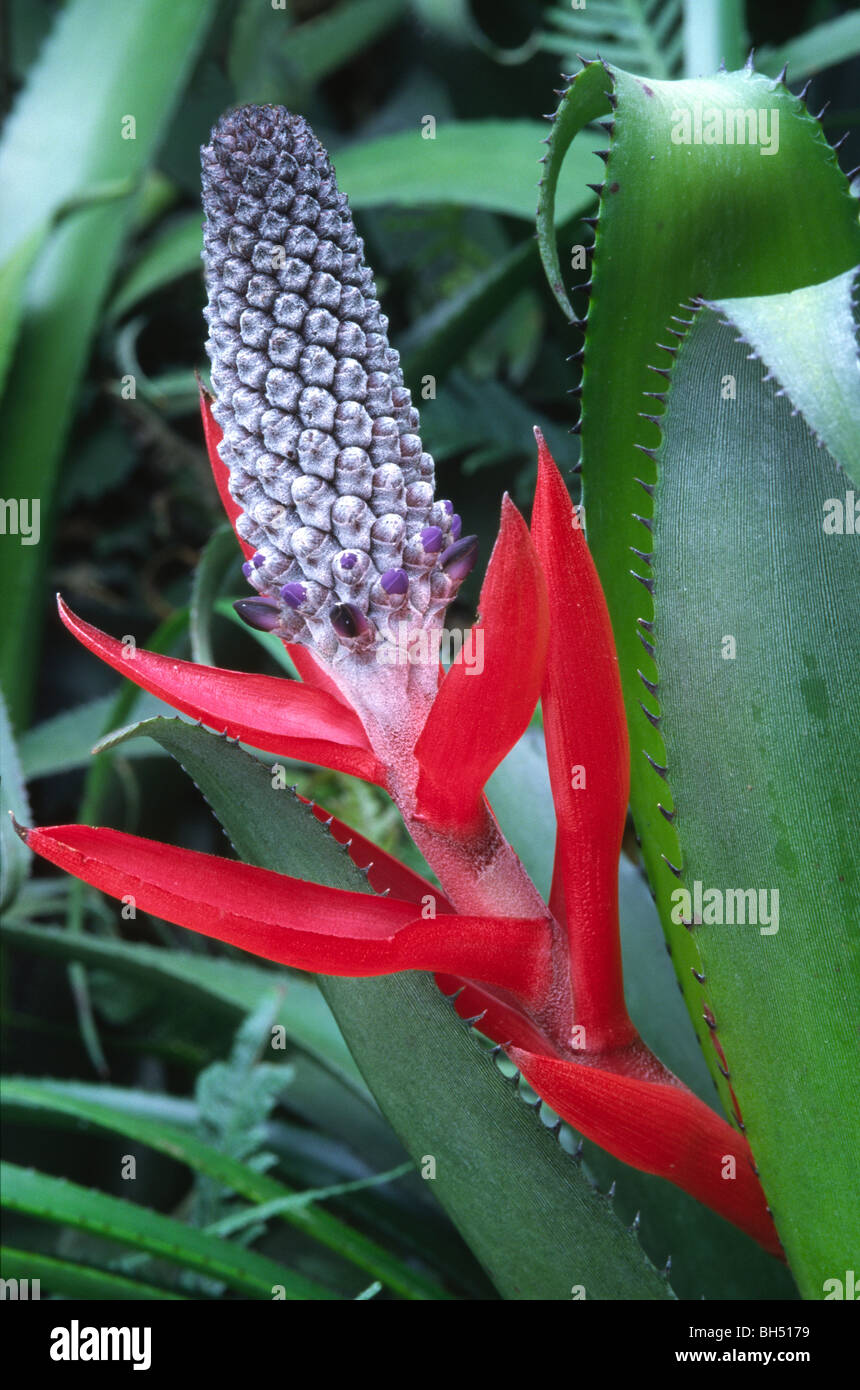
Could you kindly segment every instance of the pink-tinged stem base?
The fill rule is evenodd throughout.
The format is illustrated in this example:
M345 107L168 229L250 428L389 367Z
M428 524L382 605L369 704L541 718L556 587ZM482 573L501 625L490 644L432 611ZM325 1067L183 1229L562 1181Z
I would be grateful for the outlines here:
M540 929L549 930L552 943L551 976L546 995L538 1010L529 1009L506 993L486 986L486 992L504 1008L522 1011L553 1056L569 1056L573 1023L564 933L552 917L515 851L502 833L484 797L467 827L451 833L432 824L418 811L418 787L421 771L415 748L436 694L438 670L417 666L399 672L399 690L392 692L392 670L363 666L353 673L345 663L335 674L351 704L358 709L376 758L386 769L388 786L413 840L436 875L448 900L459 914L535 919L537 943Z

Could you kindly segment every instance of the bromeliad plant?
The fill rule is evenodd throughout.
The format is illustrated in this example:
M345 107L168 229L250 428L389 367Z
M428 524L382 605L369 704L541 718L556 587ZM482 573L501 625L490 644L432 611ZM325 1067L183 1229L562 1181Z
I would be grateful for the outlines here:
M443 890L364 845L389 896L372 898L102 829L63 825L28 832L30 848L96 887L160 917L286 965L328 975L363 976L429 969L511 1059L556 1113L623 1160L676 1182L776 1252L778 1243L746 1141L664 1067L638 1037L624 1006L618 922L618 860L628 801L629 749L612 633L600 586L567 491L542 439L532 531L508 498L480 598L481 666L459 659L443 674L438 656L446 608L476 560L476 537L463 537L451 502L435 500L433 461L421 448L418 423L347 205L324 151L304 121L279 108L245 107L224 117L203 153L206 267L214 404L202 393L203 422L212 468L247 559L243 571L258 596L236 604L247 623L282 637L302 674L301 682L223 671L127 648L59 607L64 624L89 650L179 710L259 749L354 774L389 791ZM559 829L552 893L545 904L499 828L483 791L488 778L523 733L540 697ZM721 1177L731 1159L738 1178Z
M255 594L235 605L246 623L283 639L302 680L280 680L203 666L128 648L59 607L65 625L90 651L184 714L252 747L351 774L386 789L442 889L353 834L349 856L367 869L374 895L86 826L57 826L23 832L31 849L89 884L169 921L274 961L329 977L364 977L428 970L559 1117L621 1160L676 1184L779 1255L782 1251L732 1089L725 1090L736 1126L720 1118L657 1059L635 1030L625 1006L618 921L618 862L630 789L630 696L626 653L636 629L650 659L655 624L630 601L629 548L646 567L655 557L630 543L616 501L635 482L653 497L657 483L633 477L624 423L642 414L641 366L628 356L651 331L645 308L631 309L632 333L615 375L597 296L586 341L584 458L588 483L589 431L613 427L613 446L594 436L593 457L609 449L594 488L598 560L616 544L607 518L618 528L624 560L609 567L609 607L564 482L540 436L537 489L530 529L507 497L479 600L480 666L458 658L445 673L438 660L447 609L478 555L449 502L435 499L434 473L351 217L325 152L303 120L278 107L245 107L224 116L203 153L206 270L213 398L202 392L203 425L216 482L246 558L244 572ZM647 140L669 158L671 105L702 98L680 84L646 82L595 62L566 92L552 136L540 227L553 285L561 283L550 233L552 197L565 151L580 125L614 111L608 129L605 238L624 238L623 195L636 184L634 144ZM494 815L485 791L487 780L523 734L540 699L558 834L551 892L542 900ZM700 294L678 340L690 343L690 387L678 366L679 413L698 380L695 353L707 296L759 346L775 337L766 299L732 304L722 282L684 266L656 280L648 308ZM646 787L639 827L646 859L681 875L653 828L651 789ZM722 110L741 81L754 105L763 94L750 72L710 83L707 93ZM804 411L829 443L831 418L814 387ZM622 321L631 291L608 278L605 288ZM385 1089L372 1061L361 1064L386 1109ZM775 272L766 289L790 299L791 286ZM680 414L679 439L694 437L697 420ZM786 113L791 94L769 86L770 100ZM803 1248L790 1213L783 1213L803 1265ZM717 1040L720 1073L730 1088L726 1052ZM675 809L660 802L661 826L673 826ZM314 808L342 840L351 832ZM690 938L701 924L685 915L680 928ZM641 704L652 734L661 715ZM779 373L784 386L798 366L789 359ZM666 771L647 744L647 761L664 778ZM692 967L700 986L708 979L698 956ZM591 340L598 375L589 395ZM688 164L674 175L698 184ZM658 684L638 671L653 699ZM718 1023L706 1004L708 1037ZM741 275L735 295L754 289ZM634 791L642 771L636 744ZM653 535L654 519L635 514Z

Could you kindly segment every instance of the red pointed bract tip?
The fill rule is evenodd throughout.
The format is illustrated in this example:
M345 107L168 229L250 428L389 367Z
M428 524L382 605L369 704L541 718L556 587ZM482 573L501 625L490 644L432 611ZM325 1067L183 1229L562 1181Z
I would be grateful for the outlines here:
M666 1178L748 1233L770 1253L782 1257L782 1249L755 1169L748 1141L680 1082L672 1084L613 1073L594 1067L534 1054L512 1046L507 1054L544 1101L573 1128L635 1168Z
M626 1046L636 1037L624 1003L618 918L618 861L626 817L629 787L629 748L625 712L611 623L599 578L566 488L542 436L536 431L539 457L536 495L532 521L532 537L546 576L550 607L550 637L541 698L548 759L558 830L550 908L567 929L576 1020L584 1027L595 1051Z
M543 924L529 919L441 914L429 920L422 917L413 902L328 887L240 862L167 845L110 829L68 825L34 829L28 836L29 847L46 859L116 899L132 895L138 908L170 922L294 969L357 978L413 970L436 970L485 980L533 1007L544 997L549 983L549 938Z
M121 674L180 711L217 730L260 749L348 773L384 786L387 774L370 747L364 728L355 712L323 689L284 679L220 669L157 654L116 640L76 616L58 595L59 616L69 631L89 650Z
M418 787L418 816L432 825L455 833L469 831L480 819L482 792L488 778L526 730L539 698L548 638L548 603L543 572L525 522L507 495L503 503L500 531L487 570L479 601L479 619L465 639L463 650L444 677L414 751L421 769Z

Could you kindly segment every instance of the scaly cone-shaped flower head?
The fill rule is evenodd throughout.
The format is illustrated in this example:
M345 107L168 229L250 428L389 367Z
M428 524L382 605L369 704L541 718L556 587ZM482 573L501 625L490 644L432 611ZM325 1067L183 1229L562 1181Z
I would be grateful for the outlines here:
M345 195L339 191L328 155L304 119L275 106L245 106L224 115L203 150L204 256L215 419L224 433L218 451L229 472L229 492L240 509L235 526L250 555L244 573L262 599L248 600L239 611L252 625L313 646L329 663L371 662L381 643L406 628L435 626L476 558L476 538L463 536L451 503L434 499L434 466L418 435L419 419L393 348Z

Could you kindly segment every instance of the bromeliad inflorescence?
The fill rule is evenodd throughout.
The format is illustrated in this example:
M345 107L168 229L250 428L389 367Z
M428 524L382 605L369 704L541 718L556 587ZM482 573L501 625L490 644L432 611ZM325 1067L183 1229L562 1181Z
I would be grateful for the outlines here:
M434 500L433 462L420 446L418 423L348 208L326 154L304 121L277 107L245 107L224 116L203 153L206 269L214 402L202 392L203 423L216 483L246 556L245 573L256 594L236 605L248 622L282 636L303 679L296 681L218 670L139 650L130 662L121 644L60 608L66 626L103 660L185 713L260 749L350 773L386 788L444 892L356 835L352 852L373 860L372 883L385 899L335 889L105 829L65 825L26 832L27 843L41 855L117 898L132 891L140 909L295 968L350 977L430 969L446 991L461 988L456 1007L505 1049L540 1096L578 1130L630 1164L672 1180L778 1253L778 1241L745 1139L670 1073L640 1040L625 1008L618 926L617 871L628 798L629 747L612 631L599 581L562 479L540 436L538 481L531 531L507 497L479 601L485 661L480 672L457 659L444 675L437 661L393 665L380 658L395 624L439 633L447 606L477 556L474 538L463 537L451 504ZM483 791L488 778L526 728L540 698L558 830L551 897L544 903L497 824ZM430 921L420 908L429 896L437 908Z
M435 500L433 459L422 448L418 416L403 378L345 196L339 192L327 154L303 119L278 108L250 108L226 114L202 153L209 336L215 419L224 431L220 454L229 471L229 491L240 509L235 529L253 552L244 573L264 601L242 609L249 619L292 640L306 641L339 665L354 651L366 651L398 620L420 625L437 622L476 557L475 537L463 538L451 502Z

